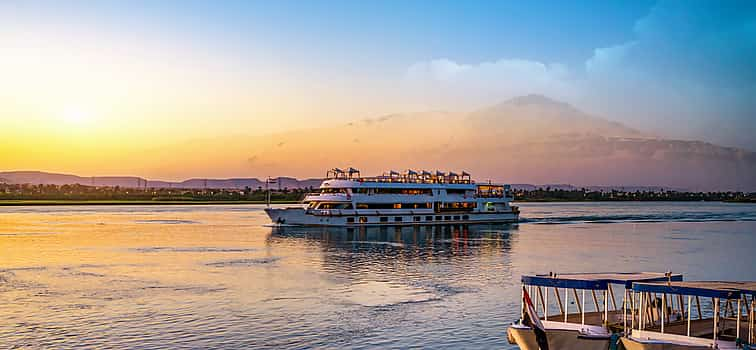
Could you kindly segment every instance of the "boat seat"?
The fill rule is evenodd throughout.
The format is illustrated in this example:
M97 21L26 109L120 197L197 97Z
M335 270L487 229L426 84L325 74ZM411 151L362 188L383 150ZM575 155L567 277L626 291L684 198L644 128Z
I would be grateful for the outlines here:
M691 336L704 338L713 337L713 319L709 318L710 319L691 320ZM687 335L687 320L677 321L665 325L665 333L681 335ZM734 334L737 325L736 321L727 319L720 319L719 330L720 328L720 333ZM660 325L656 325L645 329L657 332L661 331ZM741 319L741 331L742 333L744 324L747 332L747 326Z
M603 320L604 312L586 312L585 315L585 324L591 325L602 326L603 324ZM619 323L623 322L622 321L623 310L612 310L608 312L610 324ZM567 322L572 323L580 324L582 317L580 313L571 313L567 315ZM564 314L560 314L556 315L549 315L548 319L551 321L564 321Z

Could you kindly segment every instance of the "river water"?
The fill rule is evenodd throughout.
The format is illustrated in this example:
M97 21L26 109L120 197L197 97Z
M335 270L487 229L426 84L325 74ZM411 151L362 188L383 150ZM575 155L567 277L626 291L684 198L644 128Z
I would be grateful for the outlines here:
M756 280L756 205L709 203L522 203L523 224L510 225L452 226L354 229L290 228L275 229L264 226L267 222L262 206L104 206L0 207L0 348L138 348L142 349L217 348L515 348L506 342L506 326L519 317L519 277L526 273L622 271L670 271L683 273L686 279Z

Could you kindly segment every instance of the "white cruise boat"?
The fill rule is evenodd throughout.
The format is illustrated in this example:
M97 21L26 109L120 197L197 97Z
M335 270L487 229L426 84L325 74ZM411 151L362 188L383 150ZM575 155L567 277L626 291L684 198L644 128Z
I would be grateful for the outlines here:
M513 199L509 185L491 184L476 184L465 171L460 174L409 170L401 174L394 171L375 177L361 177L358 170L350 168L346 170L334 169L329 171L318 192L306 196L302 206L285 208L265 208L266 212L274 223L290 225L340 226L389 225L415 225L419 224L517 222L519 215L518 207L509 205Z

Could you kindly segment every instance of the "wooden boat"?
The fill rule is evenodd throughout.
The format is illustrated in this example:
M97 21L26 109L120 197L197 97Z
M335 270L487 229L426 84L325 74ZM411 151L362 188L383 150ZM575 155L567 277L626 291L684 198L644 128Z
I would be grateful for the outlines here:
M633 273L573 273L554 275L530 275L522 276L522 289L521 318L509 327L507 333L509 342L525 350L539 350L535 328L526 321L527 300L536 300L531 310L535 309L544 333L550 349L567 349L604 350L608 349L613 334L628 329L627 305L629 301L629 292L633 282L671 281L682 281L682 275L668 273L637 272ZM621 309L617 305L615 290L622 292ZM555 302L549 303L549 295L552 291ZM586 298L593 298L592 305L587 305ZM574 309L570 310L570 298L573 298Z
M754 297L756 293L756 282L690 281L692 282L638 283L633 284L632 299L637 300L640 307L630 315L638 326L633 328L630 334L620 339L624 348L630 350L677 350L700 349L751 349L756 339L754 327Z

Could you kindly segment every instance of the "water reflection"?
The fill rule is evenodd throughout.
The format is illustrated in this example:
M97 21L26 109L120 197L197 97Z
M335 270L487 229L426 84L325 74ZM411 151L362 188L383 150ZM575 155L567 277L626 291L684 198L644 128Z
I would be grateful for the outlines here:
M457 225L349 228L270 227L261 206L171 206L20 208L0 209L0 330L0 348L26 347L33 348L197 348L513 348L506 343L505 328L519 316L519 276L524 273L555 271L649 270L682 272L689 279L756 279L754 264L733 263L733 258L750 256L756 243L754 215L756 207L718 204L522 204L523 215L534 221L517 225ZM605 222L604 218L630 214L643 218L690 211L722 214L715 221L699 222ZM737 216L739 221L721 221L724 216ZM588 214L600 218L591 222L584 220Z
M390 251L410 252L409 256L421 257L430 255L439 256L460 256L500 252L511 248L511 234L518 229L518 225L508 224L488 224L484 225L436 225L414 226L389 226L346 228L340 227L274 227L268 240L269 245L284 244L291 244L293 240L308 244L316 243L326 251L331 248L338 248L355 252L375 251L379 246L383 252Z

